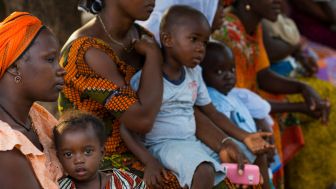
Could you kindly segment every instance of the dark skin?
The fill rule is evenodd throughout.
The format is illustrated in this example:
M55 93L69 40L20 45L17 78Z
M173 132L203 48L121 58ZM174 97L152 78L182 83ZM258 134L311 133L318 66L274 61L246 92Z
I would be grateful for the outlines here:
M8 69L0 80L0 89L7 89L5 90L0 90L0 104L4 106L9 113L18 121L23 124L28 128L32 127L28 116L30 109L35 101L45 101L49 102L56 101L64 83L63 77L67 72L59 66L60 45L56 37L48 30L45 29L41 31L34 44L21 59L16 62L14 66ZM33 189L40 188L39 184L27 159L18 149L14 148L13 150L5 151L0 152L0 185L5 188L22 188ZM19 131L29 139L36 148L42 151L42 147L36 133L32 131L28 132L24 128L13 121L2 109L0 112L0 120L9 124L13 130ZM14 77L21 75L22 79L19 83L15 83Z
M266 121L265 119L254 119L255 122L257 127L257 130L263 132L273 132L269 125ZM273 162L275 162L274 158L275 154L276 156L275 149L274 149L267 151L267 167L270 167L270 164ZM275 145L275 140L274 136L270 136L272 137L268 137L264 138L269 144Z
M86 128L79 128L81 129L67 131L63 133L60 133L58 143L57 145L58 157L65 170L72 178L76 185L76 188L80 189L84 189L99 188L100 183L99 174L99 167L100 163L103 159L106 152L106 148L100 142L92 126L91 125ZM110 179L113 174L109 174L101 172L102 183L102 187L106 186Z
M234 55L229 47L223 43L219 42L210 42L207 47L207 52L205 58L202 62L201 67L202 65L202 70L203 78L207 86L213 87L221 93L227 95L234 87L237 81L236 76L235 67L236 69ZM268 169L266 155L260 154L255 161L254 164L259 166L262 175L265 181L262 186L264 188L271 188L270 181L269 183ZM273 133L269 128L266 132ZM274 149L268 150L267 154L272 151L274 151ZM268 136L267 138L272 138L272 136ZM224 160L223 162L228 162L228 160ZM270 144L274 145L274 141Z
M134 25L135 20L147 20L153 10L155 0L125 0L127 1L105 0L106 7L100 13L101 17L108 32L113 39L124 44L129 51L134 44L134 49L131 53L127 53L124 48L111 40L104 30L98 18L92 20L81 28L74 32L67 43L80 37L95 37L103 40L108 43L115 52L121 61L125 62L136 69L142 69L143 73L140 86L137 93L139 101L133 104L118 120L133 131L140 133L146 133L151 131L155 119L161 105L163 89L162 86L162 59L161 50L155 40L147 36L139 36ZM88 65L97 73L122 88L125 84L124 76L119 71L114 61L105 53L97 49L92 48L86 52L85 59ZM144 63L140 61L141 56L147 57Z
M270 68L268 67L257 72L257 81L260 88L265 91L276 94L292 94L301 93L304 99L305 99L305 103L285 103L281 102L269 101L272 108L271 113L290 112L301 112L310 115L314 114L322 116L322 123L327 125L328 123L330 108L330 103L328 99L324 100L320 97L313 87L303 82L298 81L283 77L270 70ZM258 25L261 21L264 18L272 21L276 21L277 17L281 10L280 0L276 0L272 1L266 0L259 1L255 0L243 0L238 2L237 6L228 8L228 12L232 13L239 17L243 24L248 34L252 34L256 29ZM252 9L250 11L246 11L245 7L248 3Z

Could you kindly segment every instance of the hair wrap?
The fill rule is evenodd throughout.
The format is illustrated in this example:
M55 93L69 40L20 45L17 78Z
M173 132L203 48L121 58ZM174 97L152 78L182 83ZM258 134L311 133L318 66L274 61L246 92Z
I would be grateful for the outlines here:
M21 12L14 12L9 16L2 22L0 24L0 78L2 77L6 69L12 65L25 51L30 44L35 38L41 28L43 27L40 20L33 16L29 15L29 13Z
M80 0L79 4L78 5L78 9L80 10L88 13L89 12L93 14L97 14L102 10L103 6L103 0Z

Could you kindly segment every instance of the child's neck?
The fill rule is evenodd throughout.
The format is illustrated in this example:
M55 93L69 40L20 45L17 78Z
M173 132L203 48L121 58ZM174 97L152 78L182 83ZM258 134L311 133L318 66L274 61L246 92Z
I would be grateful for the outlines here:
M96 173L86 180L85 181L81 181L73 180L75 182L76 188L77 189L93 189L97 188L98 189L100 185L100 179L101 181L100 177L99 172L98 170L97 173ZM103 177L103 175L100 176Z
M164 54L163 67L163 72L167 75L169 79L175 80L179 80L182 76L182 72L183 64L173 59L172 56L165 56L168 54Z

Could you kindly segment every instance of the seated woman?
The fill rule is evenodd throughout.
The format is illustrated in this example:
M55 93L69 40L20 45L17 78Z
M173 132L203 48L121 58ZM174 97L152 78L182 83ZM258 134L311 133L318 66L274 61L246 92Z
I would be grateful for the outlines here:
M300 69L300 65L305 65L306 70L305 74L299 72L298 68L294 69L288 73L284 76L296 78L297 80L304 81L309 83L321 93L328 94L325 96L330 96L336 92L334 88L330 83L326 82L320 80L315 78L316 73L317 71L317 77L321 75L320 71L317 66L313 57L305 54L305 53L299 50L302 48L299 42L298 44L292 45L285 41L281 38L275 37L270 37L268 27L263 27L263 38L265 47L270 59L271 63L271 70L272 66L276 68L285 67L284 64L288 63L288 60L277 63L275 57L282 58L286 58L283 56L291 56L291 52L296 49L297 52L294 53L295 57L294 61L299 61L298 66ZM315 141L311 141L308 139L306 139L306 144L311 146L307 146L292 159L286 168L290 171L285 175L287 180L288 177L289 184L293 187L298 185L306 180L311 180L311 177L316 174L317 170L313 174L309 174L310 168L302 162L302 158L311 153L305 150L317 148L321 149L321 151L328 151L329 146L322 146L316 147ZM321 124L317 121L314 121L309 118L304 116L302 118L300 115L300 120L303 124L303 122L310 124L309 128L310 130L312 125L317 127ZM288 96L289 100L293 102L299 101L299 96ZM336 62L331 59L325 60L330 64L335 65ZM318 130L314 131L315 135L325 136ZM321 158L314 158L310 156L307 158L313 158L309 160L316 162ZM271 25L273 23L267 23L264 19L263 26L267 25ZM303 174L297 179L298 175L295 173L299 171ZM329 124L334 125L333 119L331 116ZM304 134L308 134L305 127L303 129ZM312 65L316 65L314 70L310 69ZM285 69L276 69L273 71L277 72ZM306 78L302 76L311 76ZM333 72L333 70L329 70L327 71ZM323 59L318 61L324 61ZM321 174L325 174L322 171Z
M275 21L280 11L280 1L273 1L271 2L252 0L248 2L237 0L233 5L228 8L228 14L225 22L222 28L214 33L212 37L225 42L233 49L236 61L237 81L236 87L245 88L258 92L261 96L267 99L276 99L281 100L284 98L275 94L298 94L295 98L295 103L290 103L275 101L270 101L272 109L271 113L292 112L299 112L317 117L322 117L323 124L327 124L330 111L330 102L322 100L322 97L315 91L313 87L305 83L282 77L276 74L269 69L269 62L262 39L262 29L260 24L262 17L274 21ZM303 130L306 146L293 158L298 160L290 164L291 169L296 171L295 179L302 179L301 182L296 182L294 188L326 188L333 183L336 178L332 168L336 164L332 159L316 154L331 154L335 153L335 148L331 143L333 137L326 133L335 133L335 127L321 127L320 120L302 115L300 115L300 119L304 125ZM302 145L303 138L300 140L300 135L293 137L293 134L300 134L299 121L294 119L293 114L290 114L284 125L293 126L285 128L283 135L283 141L281 141L278 125L273 127L276 136L277 148L280 153L283 148L283 157L286 157L284 164L288 161ZM328 92L323 94L324 99L327 96L332 97L333 89L328 86ZM299 142L294 152L290 147L295 147L294 141ZM315 175L309 179L303 179L307 175ZM281 181L281 176L277 175L276 181ZM330 125L334 125L333 120L331 115ZM280 187L281 183L275 182L276 187ZM314 162L316 166L307 166ZM322 169L316 167L331 167ZM305 172L301 169L305 166Z
M262 22L263 30L263 39L268 56L271 63L271 69L281 75L284 75L292 78L299 77L316 77L322 80L328 81L336 87L336 79L333 67L335 67L336 61L336 50L317 43L313 42L302 36L301 36L297 27L293 20L287 16L288 8L286 1L281 1L281 14L279 14L276 22L272 22L264 18Z
M82 0L79 5L83 9L97 15L97 17L73 33L64 47L62 53L61 66L68 71L64 87L59 99L60 112L73 107L82 110L86 110L100 117L105 122L105 133L109 136L106 143L106 155L101 169L118 168L131 172L142 178L149 178L145 180L149 187L160 188L165 186L169 188L181 188L175 176L170 172L166 173L165 169L150 153L146 154L139 159L132 153L120 137L119 128L121 123L131 130L138 133L146 133L150 132L160 108L163 94L162 53L158 45L147 30L134 23L135 20L147 20L156 4L137 0L122 1L110 0ZM221 141L228 136L218 130L208 119L196 120L201 131L207 130L209 132L201 132L200 137L202 141L213 149L221 148L220 152L230 154L234 160L238 161L241 169L244 163L244 155L235 144L231 143L222 144ZM130 79L140 69L143 74L140 80L139 90L135 93L130 86ZM197 108L195 112L197 119L204 116ZM230 188L232 184L228 179L222 186ZM165 175L161 179L161 172ZM211 132L214 136L208 137Z
M52 130L56 123L55 118L40 106L34 103L36 101L42 101L51 102L57 100L59 93L63 88L64 81L62 77L66 74L66 71L60 67L58 59L60 50L60 45L56 37L45 27L41 23L37 18L32 16L28 13L16 12L5 19L0 25L0 109L0 182L1 188L18 188L35 189L40 188L59 189L57 181L63 174L63 169L56 156L56 151L54 146Z

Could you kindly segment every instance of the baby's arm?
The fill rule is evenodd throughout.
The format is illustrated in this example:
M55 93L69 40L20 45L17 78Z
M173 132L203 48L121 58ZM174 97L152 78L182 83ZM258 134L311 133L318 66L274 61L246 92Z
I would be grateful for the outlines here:
M150 189L151 188L163 188L166 186L165 185L161 178L161 173L164 175L165 179L169 180L168 174L167 173L165 169L148 150L143 144L140 139L138 135L134 132L130 130L125 126L121 123L119 130L121 137L126 144L127 146L134 155L139 158L139 159L145 166L145 171L143 179Z
M268 151L269 148L274 148L274 145L271 145L267 143L267 142L263 140L263 137L268 137L274 135L271 133L263 132L249 133L242 129L236 125L226 116L217 110L211 102L210 104L203 106L199 106L200 110L216 125L223 131L226 133L239 141L243 142L253 153L258 154L263 154Z
M273 132L271 128L265 119L254 119L255 123L256 123L257 129L258 131L267 132L273 133ZM268 168L272 162L275 162L274 157L276 155L275 148L274 149L270 149L267 153L267 160ZM275 140L274 135L271 136L266 138L267 142L272 145L275 145Z

